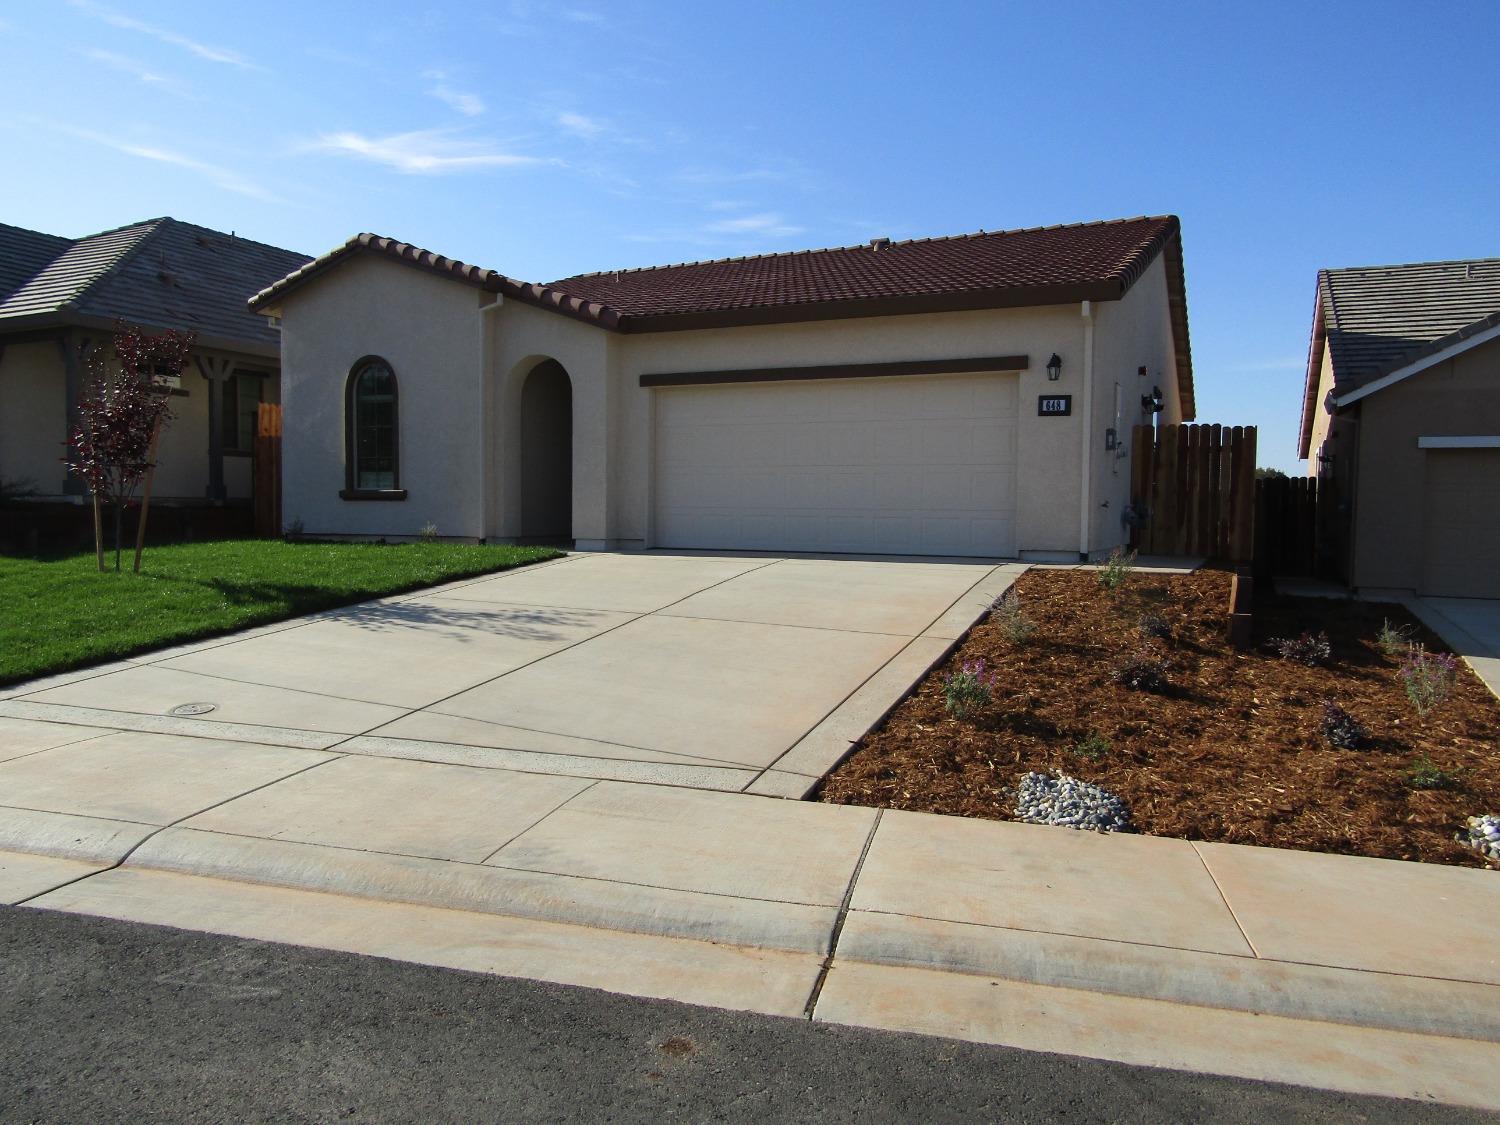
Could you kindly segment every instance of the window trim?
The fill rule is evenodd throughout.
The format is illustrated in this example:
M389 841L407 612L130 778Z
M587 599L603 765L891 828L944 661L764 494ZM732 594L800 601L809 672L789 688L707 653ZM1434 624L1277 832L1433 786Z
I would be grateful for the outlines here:
M345 389L345 486L339 493L340 499L352 501L404 501L408 492L400 486L400 420L399 379L393 367L383 356L370 354L361 357L350 367ZM355 393L358 380L367 367L375 363L382 364L390 373L394 439L392 448L391 463L393 487L388 489L370 489L357 487L356 450L357 446Z

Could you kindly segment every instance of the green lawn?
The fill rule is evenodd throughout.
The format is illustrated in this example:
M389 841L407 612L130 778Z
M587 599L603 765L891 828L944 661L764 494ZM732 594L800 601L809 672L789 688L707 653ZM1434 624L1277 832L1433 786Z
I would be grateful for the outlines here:
M148 548L140 575L129 572L130 556L126 551L123 572L98 572L93 552L55 559L0 556L0 684L399 592L557 557L551 549L449 544L290 543L273 540L234 540Z

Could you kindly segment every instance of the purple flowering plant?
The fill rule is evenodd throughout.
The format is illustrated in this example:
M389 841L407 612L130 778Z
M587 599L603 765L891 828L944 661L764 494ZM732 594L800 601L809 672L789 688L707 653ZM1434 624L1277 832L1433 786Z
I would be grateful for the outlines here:
M958 671L950 672L943 679L943 690L948 714L957 719L965 719L990 702L998 676L996 672L988 670L984 658L971 661L965 661Z

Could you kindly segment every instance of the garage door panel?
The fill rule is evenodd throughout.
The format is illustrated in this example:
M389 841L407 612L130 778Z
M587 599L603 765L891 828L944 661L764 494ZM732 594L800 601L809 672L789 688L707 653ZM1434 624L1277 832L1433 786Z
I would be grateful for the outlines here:
M1425 459L1424 504L1423 593L1440 596L1500 598L1500 505L1500 450L1490 449L1428 450Z
M1013 375L967 375L662 389L656 392L655 543L663 547L982 555L1014 554L1016 379Z

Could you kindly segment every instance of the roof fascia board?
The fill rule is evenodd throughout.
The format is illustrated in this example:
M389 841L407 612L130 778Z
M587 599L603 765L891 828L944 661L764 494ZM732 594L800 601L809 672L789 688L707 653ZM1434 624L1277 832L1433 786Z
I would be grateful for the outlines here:
M1317 388L1320 382L1326 341L1326 330L1321 275L1316 289L1314 317L1305 378L1304 397L1299 432L1299 459L1306 459L1309 455L1313 423L1317 406Z
M1341 409L1375 393L1489 341L1500 338L1500 322L1455 342L1394 370L1379 378L1335 399L1336 406Z
M48 312L0 319L0 339L12 342L22 342L27 339L43 339L70 328L90 329L112 334L123 319L82 314L66 309L59 312ZM280 345L215 336L195 334L195 347L230 353L258 360L269 359L279 360ZM179 326L155 324L147 322L125 321L159 331L171 330L192 331Z

